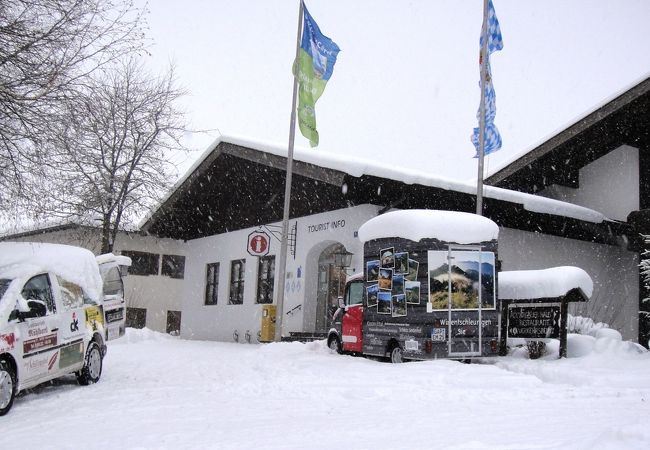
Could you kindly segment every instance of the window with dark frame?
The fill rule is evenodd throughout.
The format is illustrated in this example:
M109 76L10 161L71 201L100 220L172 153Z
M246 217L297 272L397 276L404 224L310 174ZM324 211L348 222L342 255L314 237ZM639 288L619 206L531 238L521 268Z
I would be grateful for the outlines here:
M146 252L134 251L122 251L121 254L131 258L132 264L129 268L129 275L138 275L142 276L153 275L158 275L159 261L159 255Z
M245 259L231 261L230 289L229 298L229 304L235 305L238 304L243 304L245 264Z
M184 272L185 256L179 255L162 255L161 271L161 275L176 279L184 279Z
M219 276L219 263L212 263L208 264L207 263L206 276L205 305L216 305L218 298Z
M275 263L275 255L261 257L259 258L258 267L257 293L256 303L261 304L271 304L273 302Z

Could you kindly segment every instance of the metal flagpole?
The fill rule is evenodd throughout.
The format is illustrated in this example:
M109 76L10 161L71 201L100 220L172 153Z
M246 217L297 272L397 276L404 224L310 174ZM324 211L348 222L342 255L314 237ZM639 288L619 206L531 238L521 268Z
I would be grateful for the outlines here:
M482 215L483 203L483 176L484 164L485 142L485 87L487 79L488 43L488 0L484 0L482 35L481 57L480 78L481 89L479 131L479 144L477 194L476 215Z
M298 78L296 73L297 67L294 67L294 77L290 126L285 187L284 204L282 227L282 237L278 276L278 292L276 306L276 317L274 341L279 342L282 336L283 310L285 287L288 240L289 216L292 176L295 133L296 111L296 104L298 88ZM300 0L299 12L298 29L296 43L296 52L294 63L297 64L300 48L303 17L303 1Z

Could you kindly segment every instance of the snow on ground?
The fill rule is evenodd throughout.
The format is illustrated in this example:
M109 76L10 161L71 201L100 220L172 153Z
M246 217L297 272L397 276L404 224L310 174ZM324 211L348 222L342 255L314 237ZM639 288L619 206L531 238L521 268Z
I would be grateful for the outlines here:
M143 448L310 449L350 448L361 449L645 449L650 448L650 354L617 338L571 335L569 354L580 353L585 356L559 360L551 356L538 360L527 360L522 349L486 364L466 364L444 360L396 365L329 352L324 342L255 345L183 340L149 331L128 329L126 336L110 343L101 382L88 387L77 386L72 376L20 396L9 414L0 419L2 448L40 449L45 448L139 449ZM553 341L548 347L557 352Z

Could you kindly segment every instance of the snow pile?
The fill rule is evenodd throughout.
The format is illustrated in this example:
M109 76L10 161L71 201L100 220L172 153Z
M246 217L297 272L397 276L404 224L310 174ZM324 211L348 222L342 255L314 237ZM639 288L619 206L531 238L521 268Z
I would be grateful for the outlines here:
M434 238L441 241L462 244L480 243L497 239L499 231L498 226L492 220L473 214L461 212L432 210L401 210L386 213L373 218L368 221L359 228L358 235L362 243L375 239L395 237L418 241L425 238Z
M509 300L521 300L543 298L551 298L564 296L572 289L579 288L588 299L593 294L593 282L590 276L581 268L570 266L561 266L552 268L540 270L503 271L498 273L498 294L500 299Z
M49 271L61 277L82 287L85 293L92 299L96 301L100 301L102 290L102 281L97 263L92 252L82 248L67 245L23 242L0 242L0 278L12 279L26 277Z
M574 316L568 313L567 322L567 328L569 333L583 334L590 335L595 335L602 329L609 329L609 325L605 323L600 322L596 323L591 318L580 316Z
M18 397L10 414L2 418L2 442L19 444L20 449L78 448L81 442L94 449L136 448L247 449L299 449L328 450L333 448L424 449L542 449L609 448L650 449L650 430L646 424L650 413L650 356L627 351L621 343L600 341L588 355L579 358L530 360L516 357L495 358L493 364L467 364L443 360L395 365L331 352L324 341L309 343L277 343L259 345L183 340L146 330L127 329L126 336L110 342L101 381L93 386L77 387L74 377L36 389Z

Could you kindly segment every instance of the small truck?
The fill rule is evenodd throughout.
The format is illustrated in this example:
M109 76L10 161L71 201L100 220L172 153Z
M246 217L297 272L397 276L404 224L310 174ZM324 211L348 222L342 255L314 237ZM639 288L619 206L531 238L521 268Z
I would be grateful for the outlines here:
M404 210L390 212L371 219L360 228L358 234L364 245L364 272L347 280L345 293L334 316L333 327L328 334L328 346L333 350L378 357L388 357L391 362L398 363L404 360L423 360L443 358L466 359L497 355L499 342L499 306L497 300L498 255L497 250L498 226L488 218L461 212L422 210Z

